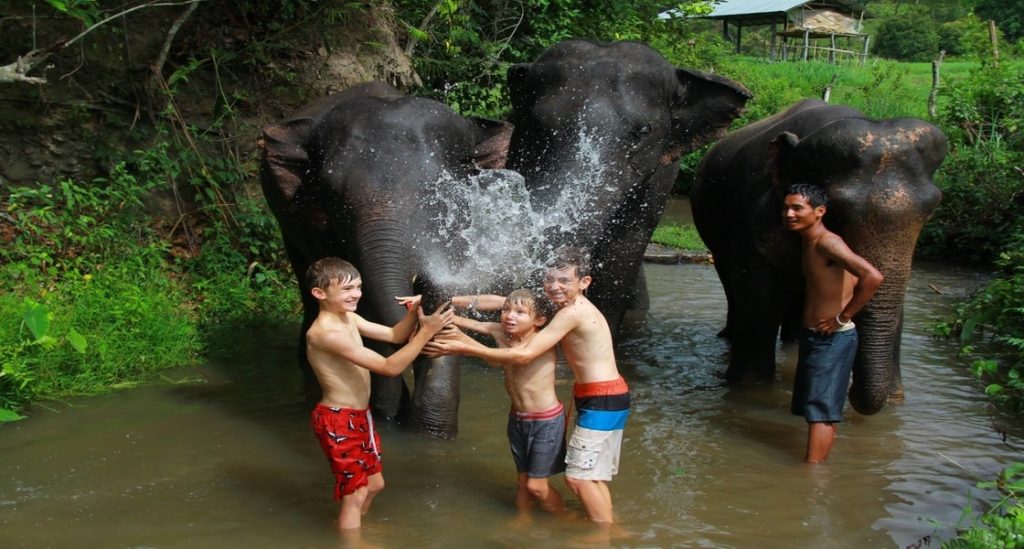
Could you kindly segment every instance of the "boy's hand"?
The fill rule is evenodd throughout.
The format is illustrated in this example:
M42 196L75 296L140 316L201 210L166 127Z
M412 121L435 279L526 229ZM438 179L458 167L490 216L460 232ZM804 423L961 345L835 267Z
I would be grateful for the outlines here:
M438 332L430 342L425 347L424 354L431 357L443 356L462 352L477 342L463 332L457 327L452 325Z
M414 296L397 296L394 298L399 305L405 306L407 310L412 310L419 306L423 295L416 295Z
M454 311L451 306L450 302L446 302L435 310L433 314L429 315L425 315L421 306L417 310L420 329L428 333L432 336L446 326L450 325L454 319Z

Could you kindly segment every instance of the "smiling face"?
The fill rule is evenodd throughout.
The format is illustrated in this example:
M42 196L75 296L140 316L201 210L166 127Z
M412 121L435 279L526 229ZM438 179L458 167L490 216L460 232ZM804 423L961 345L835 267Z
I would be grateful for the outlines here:
M790 194L785 197L783 212L783 219L787 229L798 232L808 229L816 223L825 215L826 208L823 204L816 207L812 206L808 199L802 195L798 194Z
M316 287L312 288L312 294L319 300L321 308L338 313L355 312L362 294L362 282L360 277L341 280L332 280L326 289Z
M546 272L543 285L545 293L553 305L560 308L570 303L591 284L591 276L579 277L575 266L567 266L563 268L551 268Z

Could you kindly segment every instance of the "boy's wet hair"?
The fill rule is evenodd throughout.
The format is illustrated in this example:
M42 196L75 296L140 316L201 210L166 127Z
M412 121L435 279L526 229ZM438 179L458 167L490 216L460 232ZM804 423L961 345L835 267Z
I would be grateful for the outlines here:
M575 271L578 278L582 278L586 276L590 276L591 270L590 259L588 254L580 248L572 247L562 247L555 251L555 255L548 263L548 268L563 269L570 267L575 267Z
M517 305L521 305L531 310L536 317L543 317L547 319L551 318L553 311L550 303L547 299L531 289L522 288L514 291L507 296L506 303Z
M309 289L316 288L327 289L331 283L336 281L343 284L351 280L361 278L360 274L356 268L350 263L337 257L324 257L316 261L309 266L306 272L305 277Z
M790 185L786 190L785 196L794 195L799 195L805 198L812 207L816 208L820 206L828 206L828 197L823 187L814 184L802 182L798 182Z

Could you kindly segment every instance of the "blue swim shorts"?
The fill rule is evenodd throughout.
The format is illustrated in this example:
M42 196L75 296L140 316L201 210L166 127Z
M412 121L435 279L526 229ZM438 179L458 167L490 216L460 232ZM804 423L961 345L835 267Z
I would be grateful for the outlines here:
M563 405L559 402L556 406L543 412L527 413L512 411L509 416L507 427L507 433L513 458L519 473L527 473L529 478L545 478L563 472L565 468L566 440L566 415Z
M852 329L827 335L802 328L799 338L799 355L794 385L791 412L796 415L803 416L807 422L837 422L841 421L858 343L857 331Z

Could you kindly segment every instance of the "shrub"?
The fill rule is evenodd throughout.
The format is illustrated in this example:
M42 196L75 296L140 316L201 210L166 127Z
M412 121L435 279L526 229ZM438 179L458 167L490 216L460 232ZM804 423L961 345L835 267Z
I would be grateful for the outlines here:
M934 19L923 14L911 12L903 15L891 16L882 21L877 30L875 43L872 51L877 55L901 61L926 61L931 59L939 52L939 32Z

